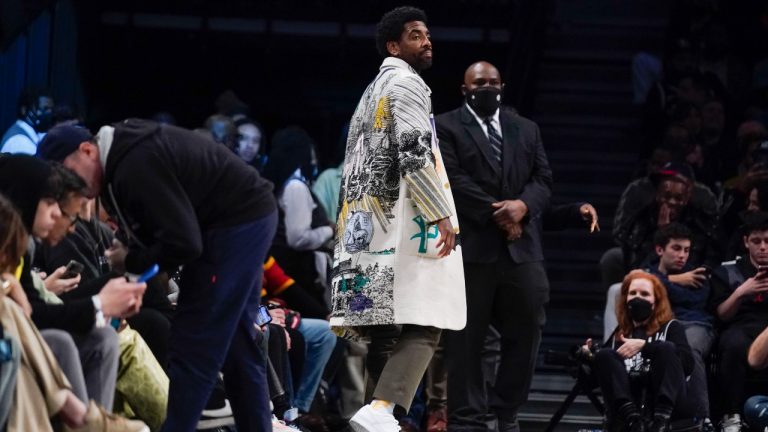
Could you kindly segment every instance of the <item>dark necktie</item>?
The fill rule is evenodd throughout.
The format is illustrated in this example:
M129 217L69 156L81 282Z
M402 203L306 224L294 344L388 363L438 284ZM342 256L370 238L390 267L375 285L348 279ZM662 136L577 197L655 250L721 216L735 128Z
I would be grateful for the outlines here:
M484 118L484 122L487 128L487 132L493 155L497 162L501 163L502 148L503 142L501 137L499 133L493 124L491 117Z

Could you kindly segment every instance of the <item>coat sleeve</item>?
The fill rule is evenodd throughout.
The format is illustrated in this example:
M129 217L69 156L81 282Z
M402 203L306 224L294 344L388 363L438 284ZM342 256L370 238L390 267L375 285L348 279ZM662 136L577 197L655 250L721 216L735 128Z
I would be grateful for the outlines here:
M401 78L393 86L390 104L394 125L395 141L398 145L398 155L400 170L411 192L411 196L425 220L430 223L452 216L451 207L444 195L442 186L434 166L435 159L431 149L432 143L432 128L430 122L430 104L429 97L420 78L415 76Z
M549 231L556 231L571 228L580 228L584 226L585 222L580 212L580 207L586 203L582 202L576 202L552 206L549 207L545 210L543 218L543 229Z
M462 216L481 224L485 223L490 221L494 210L491 203L499 201L484 191L473 179L471 175L462 167L459 161L457 145L457 138L446 121L438 118L436 122L436 128L439 145L446 171L448 175L454 200Z
M549 201L551 196L552 174L541 138L540 131L537 125L533 124L534 131L533 144L534 159L533 166L528 182L523 188L520 198L528 208L528 214L532 217L542 214L549 205Z

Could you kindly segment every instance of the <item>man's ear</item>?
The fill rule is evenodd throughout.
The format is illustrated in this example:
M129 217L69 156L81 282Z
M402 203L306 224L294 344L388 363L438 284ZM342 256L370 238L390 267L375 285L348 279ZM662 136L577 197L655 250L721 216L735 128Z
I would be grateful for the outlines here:
M395 57L398 57L400 53L399 43L396 41L388 41L386 44L387 52L388 50L389 54Z
M468 90L465 84L462 84L461 87L461 91L462 95L466 96Z
M89 141L84 141L79 144L78 150L90 158L94 159L98 157L98 147L93 142Z
M663 254L664 250L664 248L658 245L656 245L655 248L657 256L661 256Z

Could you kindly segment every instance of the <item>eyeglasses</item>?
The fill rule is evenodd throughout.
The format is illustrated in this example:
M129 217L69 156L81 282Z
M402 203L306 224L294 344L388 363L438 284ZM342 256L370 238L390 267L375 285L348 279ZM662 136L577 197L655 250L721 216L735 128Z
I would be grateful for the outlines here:
M79 219L79 215L75 214L76 215L71 215L67 213L63 210L61 210L61 214L68 219L70 223L69 227L72 227Z

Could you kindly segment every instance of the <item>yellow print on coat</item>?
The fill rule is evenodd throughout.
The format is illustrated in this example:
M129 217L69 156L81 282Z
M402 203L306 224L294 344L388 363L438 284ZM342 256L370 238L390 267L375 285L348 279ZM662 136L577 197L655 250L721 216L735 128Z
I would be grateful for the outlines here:
M373 128L375 132L381 132L385 129L388 128L391 123L392 118L391 114L389 97L383 96L378 100L377 107L375 113Z

